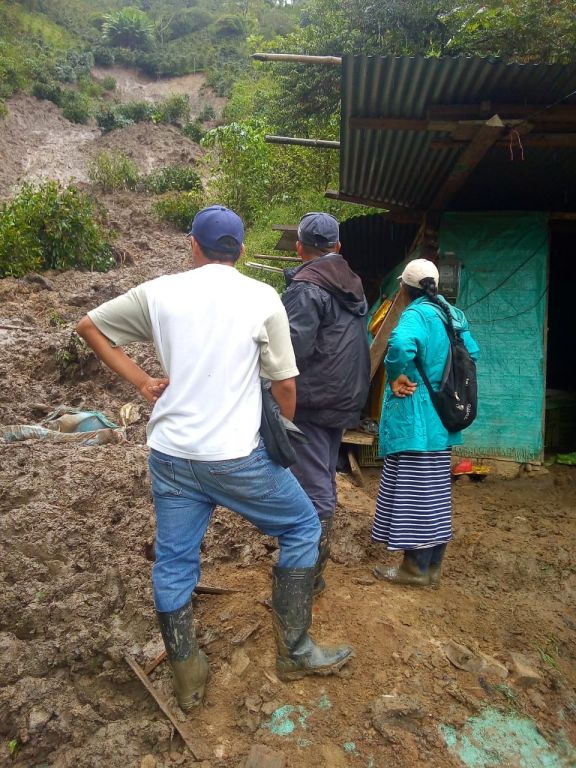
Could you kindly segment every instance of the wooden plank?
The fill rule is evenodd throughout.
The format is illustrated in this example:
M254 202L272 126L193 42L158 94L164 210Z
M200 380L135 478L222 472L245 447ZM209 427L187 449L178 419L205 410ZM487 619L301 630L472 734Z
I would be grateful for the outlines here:
M256 254L253 258L257 259L277 261L283 262L302 263L300 259L297 257L288 256L274 255Z
M576 147L576 133L528 133L526 134L520 134L520 140L524 146L537 147ZM434 140L430 144L430 148L435 150L442 149L464 149L466 146L465 139L450 138ZM513 149L519 147L518 138L512 133L506 137L497 140L493 145L502 148L508 148L511 142Z
M355 455L353 450L349 449L347 453L350 465L351 473L358 486L363 487L364 485L364 478L362 472Z
M434 211L443 210L446 205L464 184L474 170L506 129L499 115L495 115L480 128L475 136L457 160L451 172L434 197L430 209Z
M383 360L390 335L396 326L400 316L406 305L406 299L398 291L394 298L392 305L380 326L372 342L370 349L371 370L370 379L371 381Z
M204 760L210 757L211 753L206 744L200 739L192 735L190 723L186 722L180 722L176 717L170 708L166 699L156 690L143 670L137 662L128 654L124 656L127 663L149 693L154 699L161 710L170 721L181 736L183 740L195 759L199 761Z
M324 196L330 199L334 199L366 206L378 208L382 209L386 214L387 219L404 223L418 223L424 215L423 211L411 208L386 201L379 201L363 197L344 194L336 190L326 190Z
M544 104L534 104L530 105L520 104L494 103L488 101L480 104L465 105L461 104L443 105L431 105L428 110L428 116L430 120L452 120L456 121L477 118L485 119L491 115L498 114L504 122L513 119L529 118L537 122L556 122L560 120L569 122L576 121L576 104L559 104L549 108Z
M167 658L167 652L164 650L158 655L144 666L144 674L148 675Z
M346 444L363 445L371 445L375 442L376 435L355 430L348 429L344 431L341 442Z
M265 137L265 141L272 144L304 146L308 147L332 149L340 149L340 141L292 137L288 137L276 135L271 135L267 134Z
M429 131L452 132L458 128L458 121L450 121L404 118L380 117L355 116L349 118L349 128L357 130L363 129L378 130L388 130L407 131L424 132Z

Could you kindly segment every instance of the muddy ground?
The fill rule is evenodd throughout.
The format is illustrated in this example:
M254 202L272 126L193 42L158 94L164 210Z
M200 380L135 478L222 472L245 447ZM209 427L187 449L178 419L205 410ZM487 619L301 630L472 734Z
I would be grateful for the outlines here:
M409 590L378 582L371 574L375 563L398 559L370 544L369 537L379 470L367 470L365 488L357 488L346 474L339 475L339 502L333 558L327 569L328 589L315 605L313 634L319 640L345 639L355 644L356 660L337 678L316 678L285 685L276 680L270 615L266 604L276 545L223 509L216 512L204 545L203 583L236 589L238 593L196 597L199 640L209 656L212 674L205 705L188 718L202 759L197 762L124 660L128 654L144 666L163 649L153 610L147 547L155 532L147 473L144 428L148 407L142 401L139 420L127 427L115 444L89 447L32 441L0 446L0 684L0 764L31 768L162 768L199 764L206 768L241 768L252 745L261 743L285 754L289 768L458 766L544 768L576 764L576 567L574 563L576 472L570 467L527 473L505 480L492 476L481 483L455 483L455 538L450 547L440 590ZM124 262L106 275L74 272L0 280L0 425L38 423L58 405L100 409L118 423L121 405L136 401L135 393L102 368L71 334L74 324L86 310L144 280L186 267L187 245L183 237L158 223L150 213L150 199L130 192L103 197ZM2 168L4 185L15 186L39 167L50 178L80 177L91 143L103 141L96 129L72 128L50 105L22 96L10 102L11 114L0 139L13 152ZM173 130L158 125L146 162L166 164L165 151L180 151ZM151 675L154 686L167 697L182 720L171 693L168 666L162 662ZM116 146L137 153L142 137L130 129L112 134ZM153 372L153 349L136 344L131 352ZM60 150L42 161L43 145L32 140L50 135ZM520 673L513 663L513 653L520 653L530 670ZM470 650L456 655L453 642Z

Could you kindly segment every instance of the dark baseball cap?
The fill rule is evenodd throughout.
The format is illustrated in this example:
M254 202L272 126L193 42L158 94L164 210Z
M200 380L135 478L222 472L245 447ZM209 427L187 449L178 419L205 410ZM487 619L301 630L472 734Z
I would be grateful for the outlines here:
M311 212L303 216L298 226L297 238L303 245L318 248L334 247L339 241L339 226L338 222L332 215L321 212Z
M237 255L243 243L244 233L244 228L241 218L233 211L223 206L213 205L199 211L195 217L188 235L193 237L197 240L201 247L222 253Z

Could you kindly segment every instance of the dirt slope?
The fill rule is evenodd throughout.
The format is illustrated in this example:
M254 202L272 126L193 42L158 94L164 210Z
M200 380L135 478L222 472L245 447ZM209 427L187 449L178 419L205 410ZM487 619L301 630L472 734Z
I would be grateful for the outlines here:
M567 768L575 763L576 725L576 570L574 564L576 472L556 467L553 472L455 486L456 530L440 590L405 590L374 580L370 569L381 560L394 561L368 541L379 472L368 470L366 487L358 489L342 474L333 561L328 568L328 591L315 605L313 635L320 640L347 639L356 647L356 659L340 678L308 679L285 686L276 679L270 613L265 605L276 545L225 510L216 511L204 547L203 582L240 590L235 594L198 596L195 601L200 641L210 657L212 676L205 706L189 717L195 736L206 745L204 768L241 768L252 744L265 744L286 754L288 768L410 768L471 766L529 768ZM141 419L127 429L122 442L97 448L29 442L0 446L0 681L0 764L28 768L162 768L198 764L124 661L127 653L143 664L157 656L162 646L153 611L146 546L155 534L143 436L148 406L140 403ZM136 397L75 343L70 330L86 310L148 278L186 268L187 245L183 236L159 225L149 211L150 199L127 192L103 198L127 262L106 275L74 272L0 281L0 425L36 423L58 405L101 409L118 421L120 407ZM22 98L14 100L22 144L12 130L10 171L0 168L10 185L27 174L24 151L35 124L46 124L67 139L76 174L101 137L76 134L48 105ZM139 162L165 164L165 154L184 150L171 130L161 132L147 144L136 126L104 139L140 152ZM475 662L488 655L490 667L474 672L456 668L446 657L450 641L468 647ZM173 702L167 665L163 662L151 675L154 685ZM520 652L538 677L521 680L513 671L511 652ZM153 371L153 349L139 344L131 352ZM65 175L55 154L45 172Z

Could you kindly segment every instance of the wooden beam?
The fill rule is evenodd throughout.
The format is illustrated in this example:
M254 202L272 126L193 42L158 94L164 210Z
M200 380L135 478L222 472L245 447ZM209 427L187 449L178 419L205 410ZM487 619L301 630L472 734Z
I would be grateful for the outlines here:
M370 355L371 367L370 380L372 380L384 358L390 335L396 326L400 316L406 305L406 298L398 291L395 296L392 304L386 316L382 322L374 338L370 347Z
M261 260L268 260L286 262L294 262L301 263L301 260L297 257L278 255L272 255L256 254L253 258Z
M252 54L252 58L259 61L276 62L304 63L309 64L326 64L339 66L342 61L342 57L330 56L317 56L311 55L289 54L284 53L282 54L257 52Z
M282 225L280 224L273 224L271 227L272 230L288 232L292 231L297 233L298 228L297 224Z
M201 761L209 758L211 753L206 743L195 734L193 726L186 720L182 722L178 719L172 711L165 697L156 690L143 670L135 660L129 655L125 655L125 659L127 663L151 696L152 696L161 710L170 721L175 729L180 735L195 759Z
M502 120L529 118L536 122L576 121L576 103L560 104L547 108L547 104L534 104L530 105L484 102L480 104L466 105L462 104L442 105L431 105L428 110L428 116L430 120L463 120L475 118L486 118L491 115L497 114L501 116Z
M340 149L340 142L338 141L293 137L287 137L275 135L265 135L265 141L272 144L291 145L331 149Z
M371 117L355 116L349 118L349 128L355 129L414 131L420 132L429 131L436 131L451 132L457 129L459 124L457 121L432 121L425 119L412 119L381 117Z
M404 223L415 223L419 222L424 214L418 210L409 208L384 201L377 201L357 196L343 194L336 190L326 190L325 197L365 206L379 208L388 213L387 219Z
M493 115L478 131L476 135L457 160L450 174L436 194L430 206L430 210L434 211L443 210L447 204L458 191L494 144L506 129L498 115Z
M520 135L520 139L523 145L534 147L576 147L576 133L527 133ZM462 149L466 147L466 141L458 139L454 138L440 139L430 142L430 148L435 150L444 149ZM512 147L516 148L518 144L517 136L516 138L513 133L503 138L501 138L494 142L494 146L503 147L509 147L512 140Z

